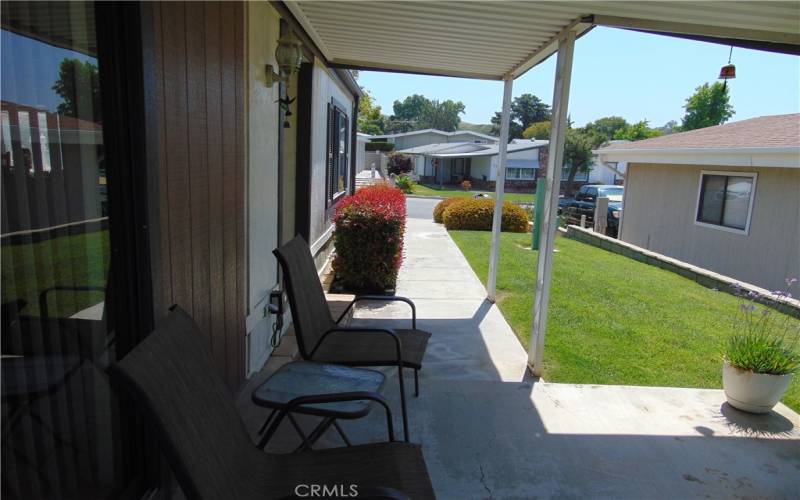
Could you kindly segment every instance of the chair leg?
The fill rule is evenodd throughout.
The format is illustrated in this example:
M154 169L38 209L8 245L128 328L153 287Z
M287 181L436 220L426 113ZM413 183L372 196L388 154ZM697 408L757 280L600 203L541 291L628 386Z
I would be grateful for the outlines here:
M415 397L419 397L419 370L415 368L414 372L415 386Z
M405 442L410 442L407 409L405 391L404 382L403 367L398 365L398 372L400 387L401 408L402 412L402 416L404 431L404 438Z

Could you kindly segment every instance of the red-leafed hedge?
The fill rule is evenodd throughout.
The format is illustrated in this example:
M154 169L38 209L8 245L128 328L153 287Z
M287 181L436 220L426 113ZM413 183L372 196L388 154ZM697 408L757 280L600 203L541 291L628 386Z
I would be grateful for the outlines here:
M405 195L400 190L384 184L380 184L359 189L354 195L345 197L337 206L334 217L335 228L334 241L336 254L333 263L336 281L346 290L358 293L380 293L395 287L397 276L402 260L403 237L406 219Z

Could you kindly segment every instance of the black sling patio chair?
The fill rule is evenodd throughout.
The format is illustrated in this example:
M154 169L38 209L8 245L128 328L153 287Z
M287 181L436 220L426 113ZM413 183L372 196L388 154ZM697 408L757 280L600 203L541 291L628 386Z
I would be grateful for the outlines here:
M273 251L283 270L299 351L303 359L321 362L358 366L397 366L400 386L400 393L405 440L409 442L408 421L403 372L403 368L414 369L415 395L419 395L419 375L430 334L416 328L416 310L412 301L406 298L394 296L370 295L357 296L348 306L338 319L334 320L327 303L308 244L300 235ZM382 327L356 327L339 325L356 303L363 300L386 301L400 301L409 305L412 313L411 329L397 329Z
M344 497L353 485L361 498L435 498L422 453L418 445L399 442L379 443L280 455L265 453L259 450L250 438L234 405L231 393L217 373L202 333L189 315L175 306L153 332L117 363L108 367L115 383L132 394L139 408L149 419L150 426L186 497L190 499L237 500L307 497L312 488L322 491L337 491ZM325 403L323 395L319 401L310 395L297 404Z

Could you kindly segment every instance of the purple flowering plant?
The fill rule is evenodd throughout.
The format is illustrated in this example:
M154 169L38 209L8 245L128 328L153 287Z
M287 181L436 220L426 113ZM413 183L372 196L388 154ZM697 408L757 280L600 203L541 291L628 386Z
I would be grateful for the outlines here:
M723 347L723 359L731 365L743 370L766 374L783 375L791 374L800 370L800 321L787 315L778 313L759 303L765 297L754 291L745 289L735 283L732 287L736 296L740 298L738 308L733 318L733 330ZM772 292L772 297L779 299L792 299L791 289L798 283L797 278L788 278L786 282L786 289Z

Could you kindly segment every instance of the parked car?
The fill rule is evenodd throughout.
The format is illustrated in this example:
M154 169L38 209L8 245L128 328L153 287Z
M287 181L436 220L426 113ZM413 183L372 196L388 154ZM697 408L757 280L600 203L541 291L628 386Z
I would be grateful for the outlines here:
M596 201L598 197L607 197L609 201L607 213L607 235L617 237L619 222L623 207L622 202L624 190L623 186L609 185L583 185L575 197L562 208L562 216L568 224L580 224L581 216L586 215L587 228L593 226Z

